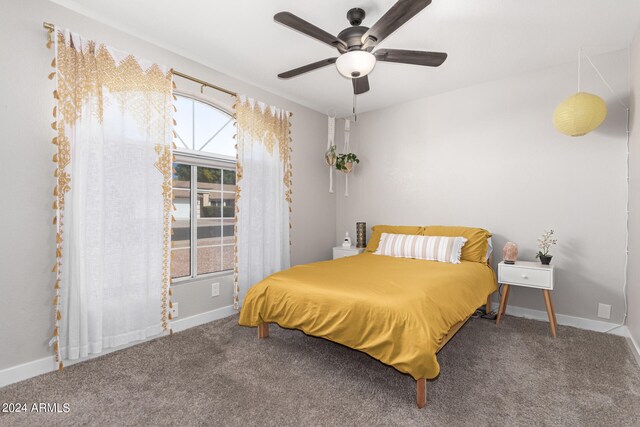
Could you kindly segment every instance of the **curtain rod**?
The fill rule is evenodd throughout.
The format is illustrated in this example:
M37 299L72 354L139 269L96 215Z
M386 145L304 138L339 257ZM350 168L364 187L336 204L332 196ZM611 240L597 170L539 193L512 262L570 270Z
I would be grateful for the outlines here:
M197 78L188 75L172 69L173 74L180 77L190 80L199 84L203 86L206 86L211 88L222 92L234 97L237 97L237 93L207 82Z
M175 75L197 83L203 86L206 86L211 88L222 92L234 97L237 97L237 93L221 87L207 82L172 69L172 73ZM54 31L55 28L53 24L47 22L43 22L43 27L49 31Z

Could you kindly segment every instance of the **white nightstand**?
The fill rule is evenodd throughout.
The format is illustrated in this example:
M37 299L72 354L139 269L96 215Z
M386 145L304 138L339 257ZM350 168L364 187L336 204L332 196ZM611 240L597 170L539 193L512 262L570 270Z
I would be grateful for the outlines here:
M498 326L502 316L506 310L510 290L512 286L518 286L541 289L543 293L551 330L551 335L555 338L557 323L550 292L554 286L554 267L550 265L543 265L538 262L517 261L515 264L507 264L503 261L498 264L498 282L503 285L502 294L496 322Z
M351 256L360 254L364 252L365 248L358 248L354 246L348 247L337 246L333 248L333 260L337 259Z

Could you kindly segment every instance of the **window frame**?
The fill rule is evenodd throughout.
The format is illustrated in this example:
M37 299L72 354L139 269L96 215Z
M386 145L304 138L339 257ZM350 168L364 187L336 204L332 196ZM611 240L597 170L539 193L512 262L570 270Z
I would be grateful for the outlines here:
M197 185L197 167L203 167L237 171L237 158L232 156L210 153L192 149L182 148L176 144L176 148L173 151L175 162L190 166L190 275L171 279L174 285L200 281L210 278L233 275L233 269L225 270L202 274L197 274L197 202L198 198ZM227 115L233 120L233 116L232 107L190 93L174 90L174 95L191 99L196 102L200 102L208 105L218 110ZM221 245L221 258L223 254L222 248L226 245Z

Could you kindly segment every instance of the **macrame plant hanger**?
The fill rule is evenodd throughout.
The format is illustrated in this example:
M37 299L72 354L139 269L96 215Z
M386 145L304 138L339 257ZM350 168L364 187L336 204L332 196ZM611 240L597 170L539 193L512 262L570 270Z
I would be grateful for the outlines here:
M345 119L344 136L344 146L343 153L347 154L350 153L349 142L350 144L350 124L351 122L347 119ZM345 171L345 197L349 197L348 184L348 176L350 172L351 171Z
M337 158L335 140L335 113L330 111L328 115L328 136L327 149L325 153L325 160L329 168L329 192L334 194L333 183L333 170L335 166Z

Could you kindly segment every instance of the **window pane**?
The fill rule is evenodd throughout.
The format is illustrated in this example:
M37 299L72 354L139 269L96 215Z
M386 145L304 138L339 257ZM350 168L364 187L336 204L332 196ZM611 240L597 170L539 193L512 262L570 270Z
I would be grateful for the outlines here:
M231 190L230 190L226 187L227 185L231 185L235 186L236 182L236 174L235 170L223 170L223 184L225 185L225 191L235 191L235 187Z
M176 208L173 214L175 220L172 224L172 238L171 277L176 278L181 277L190 276L191 272L190 265L191 258L190 254L191 242L190 238L191 194L190 188L191 168L189 165L174 163L173 186L173 191L175 198L173 202Z
M222 174L221 169L213 168L201 167L197 167L197 186L199 190L221 190Z
M235 146L236 142L234 138L237 129L233 126L233 122L230 122L202 149L202 151L226 156L235 157L236 155L236 150Z
M222 207L221 192L217 191L202 191L198 190L198 208L199 218L220 218L222 215Z
M191 171L191 166L184 164L174 163L173 166L174 170L173 179L173 188L183 188L190 189Z
M205 274L220 271L221 267L220 248L222 237L222 228L220 219L203 217L201 216L198 220L198 226L197 233L198 241L197 245L198 257L198 274Z
M233 269L234 265L234 247L232 246L223 246L223 263L222 270L229 270Z
M222 236L223 234L222 243L225 244L234 244L234 219L225 219L221 220L223 221L222 225L223 231Z
M202 150L211 145L214 139L221 130L226 127L231 120L231 117L227 114L216 108L206 103L195 101L195 134L196 150Z
M228 193L224 192L223 195L222 207L223 213L224 218L233 218L235 214L235 193Z
M207 103L184 96L176 95L175 105L177 110L173 116L177 123L174 129L178 135L175 142L178 148L201 151L226 156L235 157L236 153L234 136L236 132L231 115L222 110Z
M177 100L174 103L177 111L172 114L177 123L174 129L178 135L175 141L177 147L182 148L193 149L193 100L185 97L177 96Z
M198 274L204 274L221 271L221 246L207 246L205 247L198 247Z
M204 218L198 218L198 228L197 232L198 242L198 247L202 246L221 245L221 240L222 232L220 219Z

